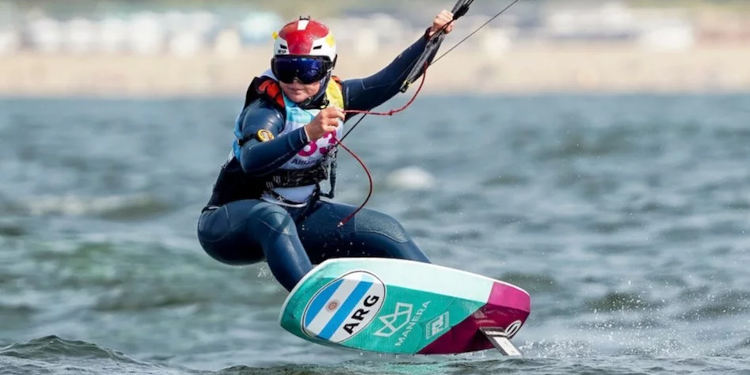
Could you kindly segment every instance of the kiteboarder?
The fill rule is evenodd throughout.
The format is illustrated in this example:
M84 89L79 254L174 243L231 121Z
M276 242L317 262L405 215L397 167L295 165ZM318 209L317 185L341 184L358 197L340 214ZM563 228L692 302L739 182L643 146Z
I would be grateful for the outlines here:
M374 257L397 258L425 262L430 261L393 217L365 208L347 221L341 219L355 212L355 207L322 199L333 195L321 192L320 183L328 178L335 185L335 155L345 124L355 114L344 110L368 111L398 94L409 73L423 54L431 37L437 33L449 33L453 28L453 13L443 9L422 36L382 70L366 78L342 80L331 74L337 62L335 39L327 26L308 17L302 17L287 24L276 34L270 69L254 79L247 91L243 108L235 123L233 147L227 162L221 168L208 204L203 208L198 224L198 238L205 251L218 261L233 265L244 265L266 260L275 278L289 291L316 264L330 258L343 257ZM427 59L427 64L434 56L433 52Z

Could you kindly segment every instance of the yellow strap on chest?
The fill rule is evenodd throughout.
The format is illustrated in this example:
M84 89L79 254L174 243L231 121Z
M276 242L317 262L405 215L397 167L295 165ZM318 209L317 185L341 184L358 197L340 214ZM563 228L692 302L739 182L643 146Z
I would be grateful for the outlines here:
M335 106L339 108L344 109L344 105L343 94L340 85L331 78L328 83L326 90L326 95L329 102L329 106Z

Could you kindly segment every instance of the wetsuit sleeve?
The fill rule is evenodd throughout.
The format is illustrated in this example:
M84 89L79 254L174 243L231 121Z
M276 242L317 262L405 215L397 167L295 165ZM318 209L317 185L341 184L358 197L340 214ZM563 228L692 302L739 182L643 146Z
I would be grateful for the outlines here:
M342 84L346 109L369 110L385 102L397 94L408 74L424 50L427 45L427 38L423 36L404 51L385 68L373 75L365 78L345 80ZM430 56L431 61L434 56Z
M303 128L278 136L283 129L285 122L283 114L279 110L263 100L257 100L245 108L241 114L235 132L240 144L239 161L245 173L255 176L263 176L273 172L293 157L309 143L309 141ZM275 137L269 141L261 142L258 137L258 131L264 129L268 131Z

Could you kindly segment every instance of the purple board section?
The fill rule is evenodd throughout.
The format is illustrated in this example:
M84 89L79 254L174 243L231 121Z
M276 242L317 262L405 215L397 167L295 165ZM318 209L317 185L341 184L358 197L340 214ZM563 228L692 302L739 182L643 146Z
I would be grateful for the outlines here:
M420 350L418 354L449 354L482 350L493 348L493 345L481 331L479 327L492 327L504 329L509 339L518 331L530 313L530 297L526 292L509 285L495 282L493 286L487 304L482 307L427 346Z

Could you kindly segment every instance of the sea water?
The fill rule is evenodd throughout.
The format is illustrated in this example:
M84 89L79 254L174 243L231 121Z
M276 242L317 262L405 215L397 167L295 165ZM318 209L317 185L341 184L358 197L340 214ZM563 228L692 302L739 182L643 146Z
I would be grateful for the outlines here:
M389 118L368 117L344 142L364 159L374 176L374 195L368 206L396 217L435 263L505 280L526 289L532 295L532 313L514 341L525 356L521 359L502 358L495 350L456 356L393 356L334 349L305 342L281 329L276 318L286 295L265 264L234 268L214 261L201 250L195 232L197 218L231 146L233 121L243 98L131 100L60 99L0 99L0 368L3 374L48 373L169 373L365 374L582 373L597 374L750 373L750 143L750 95L635 95L422 96L405 112ZM359 164L341 150L336 200L357 205L365 198L369 183Z

